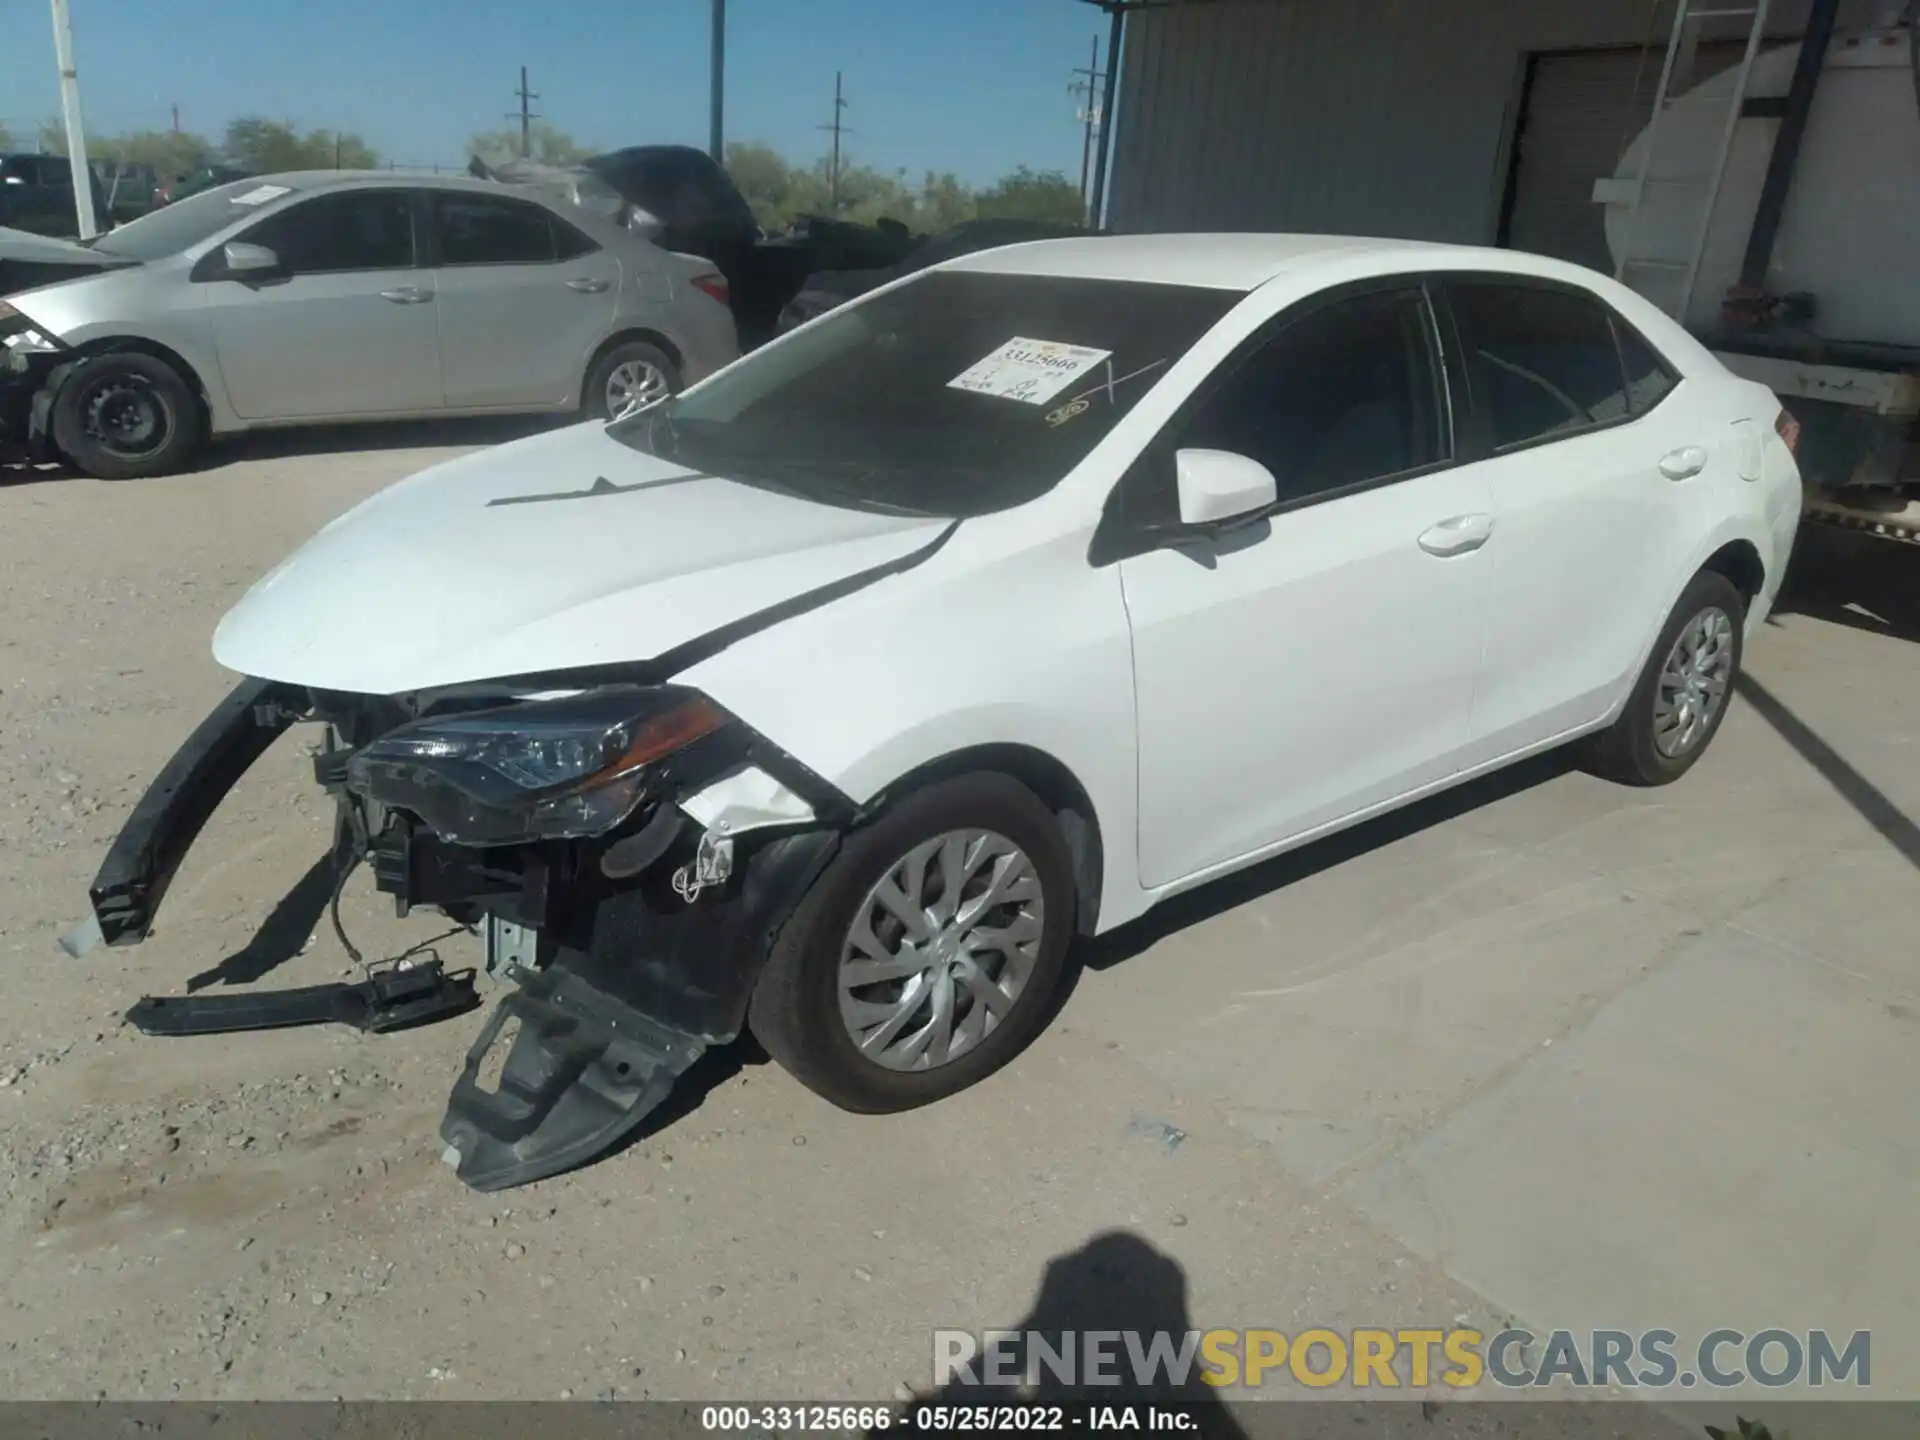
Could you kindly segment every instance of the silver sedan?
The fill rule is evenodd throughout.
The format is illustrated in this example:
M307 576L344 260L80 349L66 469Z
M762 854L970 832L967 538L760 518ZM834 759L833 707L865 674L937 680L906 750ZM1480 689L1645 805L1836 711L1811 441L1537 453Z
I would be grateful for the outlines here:
M179 470L208 437L281 425L501 413L620 415L703 378L739 353L724 280L708 261L669 252L587 210L533 189L463 178L364 172L303 172L260 177L220 186L152 213L91 242L102 272L15 294L0 304L0 331L13 381L40 388L40 422L58 451L89 475L124 479Z

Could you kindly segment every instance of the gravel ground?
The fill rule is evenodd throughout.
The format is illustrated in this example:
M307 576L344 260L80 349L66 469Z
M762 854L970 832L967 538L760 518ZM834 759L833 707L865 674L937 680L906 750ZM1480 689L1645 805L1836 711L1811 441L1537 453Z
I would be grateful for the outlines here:
M146 946L69 961L56 950L106 846L156 768L230 684L207 651L214 621L258 574L352 502L428 464L513 433L511 426L465 426L261 439L177 479L118 485L18 469L0 472L9 600L0 619L1 943L8 984L0 1022L0 1394L17 1398L888 1398L927 1384L932 1327L1019 1325L1022 1315L1101 1326L1501 1324L1503 1305L1412 1250L1241 1122L1230 1095L1174 1081L1125 1023L1074 1006L1017 1066L949 1103L905 1117L866 1119L837 1113L749 1053L709 1056L669 1125L589 1169L500 1196L469 1193L440 1165L434 1128L479 1016L383 1039L327 1028L207 1040L145 1040L119 1019L138 996L209 984L307 984L344 973L345 954L315 913L330 818L296 732L259 764L206 830ZM363 951L389 954L435 933L430 919L398 922L362 876L346 892L342 918ZM1108 999L1149 974L1137 962L1082 980ZM449 960L475 959L465 939L446 945Z

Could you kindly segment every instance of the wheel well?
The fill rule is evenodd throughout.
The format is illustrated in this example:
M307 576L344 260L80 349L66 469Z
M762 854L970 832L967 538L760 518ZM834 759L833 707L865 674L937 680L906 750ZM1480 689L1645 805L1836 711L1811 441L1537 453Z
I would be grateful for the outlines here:
M1757 549L1750 541L1736 540L1725 545L1708 558L1701 569L1723 575L1738 589L1750 607L1761 592L1765 581L1765 568Z
M1103 843L1097 816L1085 788L1063 762L1034 747L1011 744L991 744L954 752L921 766L890 783L863 808L863 814L872 814L910 792L957 775L990 771L1008 775L1026 785L1055 813L1072 857L1076 890L1078 932L1093 935L1100 907L1104 858Z
M581 395L582 405L587 403L586 387L599 363L613 350L621 345L637 341L653 345L664 351L684 376L685 363L683 354L673 341L659 332L642 328L633 328L616 333L601 343L591 355L583 372Z
M97 339L81 344L74 353L74 358L81 359L117 352L132 352L145 354L165 362L180 374L198 403L203 435L211 429L210 406L205 384L192 365L177 352L163 344L143 337L128 336Z

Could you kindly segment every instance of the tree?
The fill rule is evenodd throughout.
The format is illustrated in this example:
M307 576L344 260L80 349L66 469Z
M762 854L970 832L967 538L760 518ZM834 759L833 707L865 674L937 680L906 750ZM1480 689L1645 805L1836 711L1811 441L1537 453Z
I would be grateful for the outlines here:
M929 172L923 178L915 209L914 222L916 227L930 233L939 233L974 217L976 210L975 195L951 172Z
M977 215L981 218L1008 218L1077 226L1085 223L1085 203L1077 185L1060 171L1036 172L1022 165L976 196Z
M530 127L530 158L540 163L551 165L573 165L592 156L596 151L575 141L570 135L541 120ZM520 155L521 136L517 126L506 129L476 133L468 139L468 152L490 163L497 164Z
M214 148L204 137L186 132L158 131L138 131L88 141L89 156L109 166L149 165L161 178L179 177L213 163Z
M223 148L227 159L237 166L262 173L316 169L369 169L379 166L378 155L354 132L316 129L300 134L290 122L273 121L260 116L245 116L234 119L226 128Z
M725 148L725 168L762 227L770 232L783 228L791 218L795 183L794 171L787 161L768 145L757 142L733 142Z

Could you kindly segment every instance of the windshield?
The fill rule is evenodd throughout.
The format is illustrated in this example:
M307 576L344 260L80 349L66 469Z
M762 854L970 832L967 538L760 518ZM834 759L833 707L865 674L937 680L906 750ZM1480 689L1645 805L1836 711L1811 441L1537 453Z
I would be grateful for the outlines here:
M1234 292L1146 283L974 272L933 272L839 312L730 368L697 390L618 421L609 430L621 442L692 467L836 505L960 518L1010 508L1039 497L1060 481L1191 345L1241 297Z
M141 261L152 261L176 255L254 212L248 204L237 203L236 198L263 188L259 181L241 180L209 189L150 212L95 239L91 247L100 252ZM283 188L268 198L276 198Z

